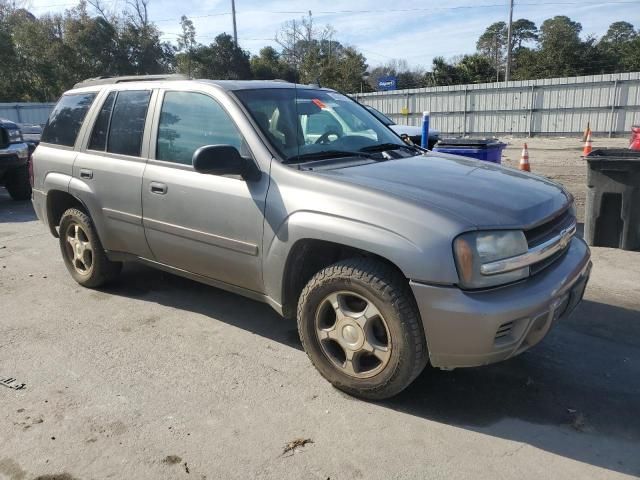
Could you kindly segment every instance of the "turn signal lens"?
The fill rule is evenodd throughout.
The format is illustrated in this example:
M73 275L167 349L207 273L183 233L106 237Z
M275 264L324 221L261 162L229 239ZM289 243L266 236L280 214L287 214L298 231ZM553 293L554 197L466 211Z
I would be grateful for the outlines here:
M473 279L473 252L467 240L463 237L459 237L455 240L454 247L456 256L458 263L459 273L463 282L468 283Z

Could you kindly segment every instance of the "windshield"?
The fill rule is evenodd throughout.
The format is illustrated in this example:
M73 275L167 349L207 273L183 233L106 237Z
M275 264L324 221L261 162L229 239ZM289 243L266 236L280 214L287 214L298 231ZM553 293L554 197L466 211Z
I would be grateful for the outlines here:
M274 89L241 90L234 93L246 107L262 131L285 161L294 161L298 159L345 156L350 153L363 155L359 152L375 151L377 147L390 149L407 147L402 140L385 126L366 109L344 95L335 92L303 88L278 88Z

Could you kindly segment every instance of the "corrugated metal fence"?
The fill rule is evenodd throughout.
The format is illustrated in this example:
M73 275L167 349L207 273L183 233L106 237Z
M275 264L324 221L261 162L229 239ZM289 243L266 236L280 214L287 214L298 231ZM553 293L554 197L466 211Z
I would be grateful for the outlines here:
M56 104L54 103L0 103L0 118L7 119L17 123L30 124L37 124L44 125L48 118L50 112Z
M612 136L629 134L631 126L640 124L640 72L509 82L449 86L357 94L352 95L362 103L370 105L384 113L399 124L420 125L423 111L431 111L431 125L445 134L458 135L571 135L583 132L588 121L594 133Z

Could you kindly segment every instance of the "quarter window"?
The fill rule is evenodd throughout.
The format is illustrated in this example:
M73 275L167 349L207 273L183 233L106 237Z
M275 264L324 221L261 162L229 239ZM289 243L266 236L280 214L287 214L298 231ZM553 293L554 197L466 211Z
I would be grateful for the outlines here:
M241 153L246 155L247 151L242 137L229 116L217 101L206 95L193 92L165 92L159 123L156 158L160 160L183 164L191 165L193 153L202 146L209 145L231 145L237 148Z
M133 156L140 156L141 147L146 115L150 98L151 92L147 91L121 91L117 93L115 104L112 111L107 144L107 151L111 153Z
M42 134L41 141L47 143L72 147L75 143L79 131L81 127L87 112L94 100L96 95L95 93L86 93L84 94L71 94L62 96L50 115Z

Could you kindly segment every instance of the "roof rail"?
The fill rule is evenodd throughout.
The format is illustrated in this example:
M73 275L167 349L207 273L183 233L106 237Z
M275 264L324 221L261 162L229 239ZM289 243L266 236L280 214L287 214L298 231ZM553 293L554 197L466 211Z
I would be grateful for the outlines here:
M162 74L158 75L144 75L122 76L117 77L103 76L86 79L75 84L73 88L78 88L97 85L102 85L122 83L138 81L159 81L182 80L189 80L190 77L180 74Z

